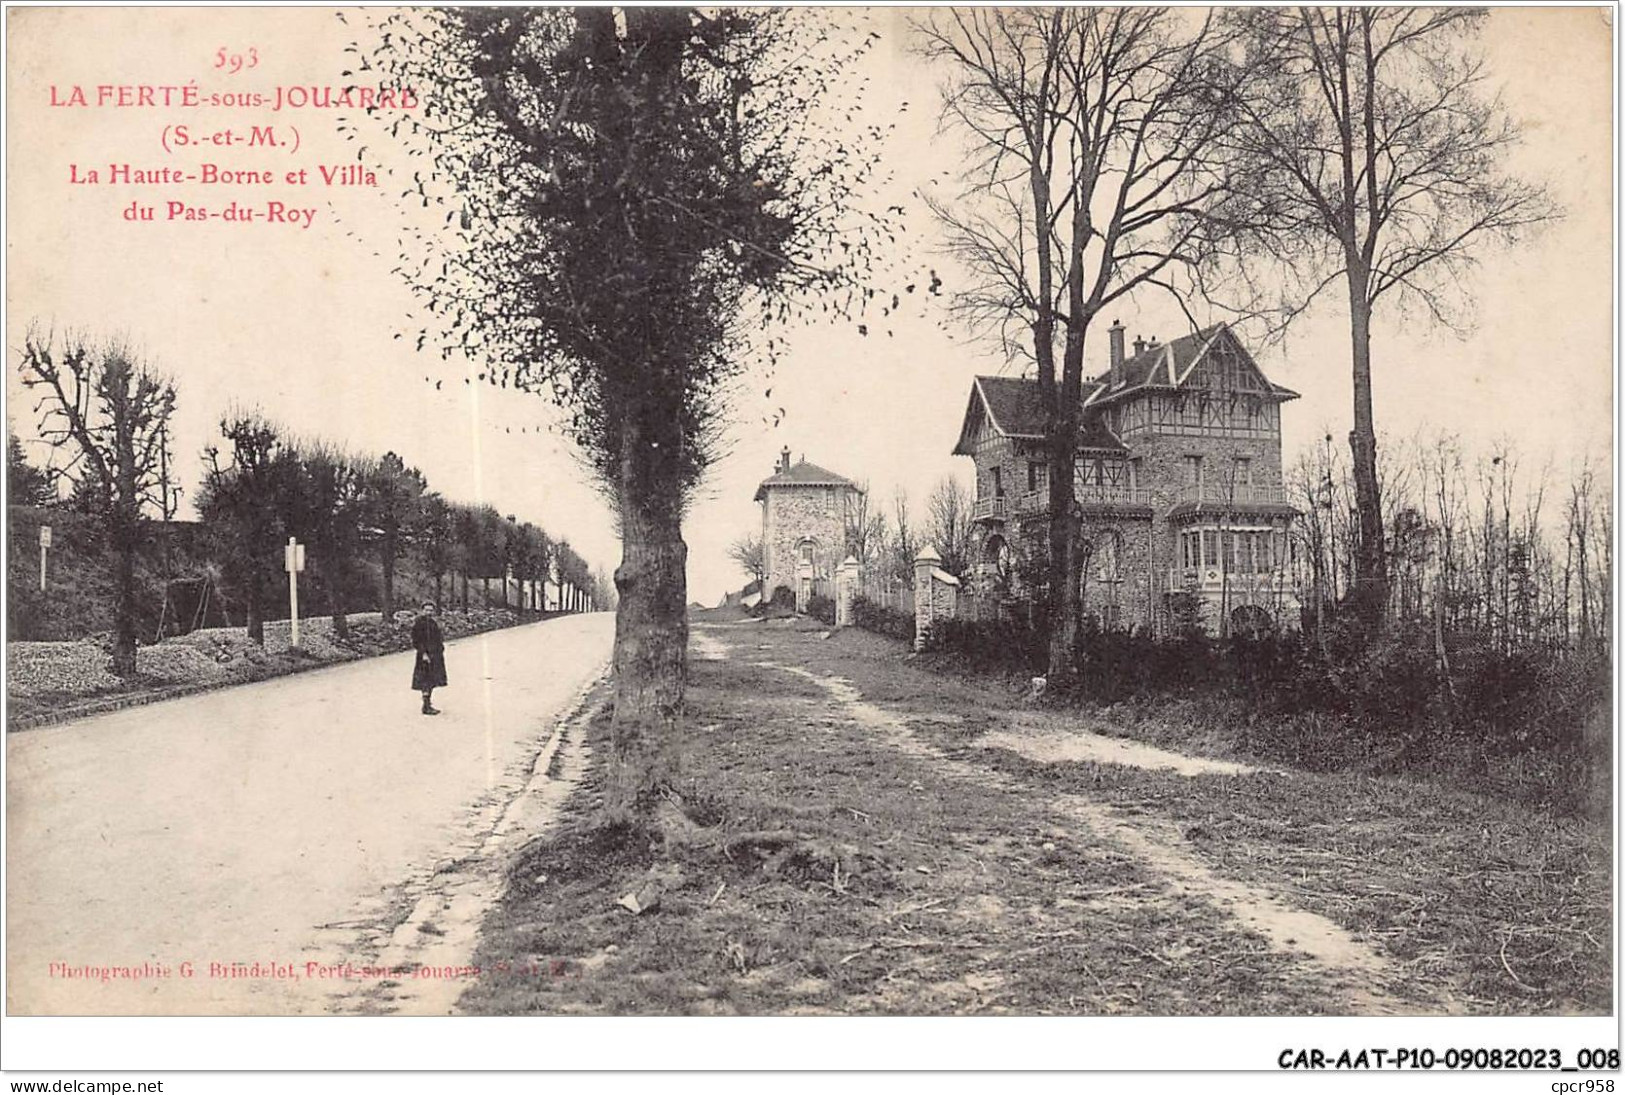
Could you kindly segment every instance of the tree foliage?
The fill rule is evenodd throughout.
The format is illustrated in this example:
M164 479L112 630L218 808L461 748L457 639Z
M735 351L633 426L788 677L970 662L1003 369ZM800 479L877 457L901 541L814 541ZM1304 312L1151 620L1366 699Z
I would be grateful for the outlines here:
M481 380L553 395L582 454L614 500L625 552L617 574L616 699L605 810L621 816L651 808L674 780L673 726L682 708L686 644L686 549L680 530L686 501L717 447L730 387L752 362L776 360L788 321L862 310L877 220L858 214L857 193L871 178L879 153L861 137L821 135L810 120L869 39L853 43L825 16L807 9L579 8L572 9L446 8L383 16L367 62L389 81L425 90L426 116L400 115L387 128L428 163L402 195L444 211L449 234L409 233L403 272L441 322L418 339L479 363ZM562 583L589 589L591 571L575 572L561 546L555 565Z
M422 117L398 117L387 130L433 170L415 171L401 197L438 214L447 232L406 225L402 271L438 321L418 332L418 345L482 363L481 381L551 394L568 415L573 436L607 484L620 481L619 427L646 407L675 411L667 458L677 460L684 490L693 485L713 448L728 386L751 362L776 362L788 323L863 309L876 238L893 227L857 200L876 174L880 127L832 136L811 129L806 115L830 98L870 39L809 10L465 9L402 12L379 20L367 62L388 80L435 89Z
M386 619L394 613L394 580L395 568L422 516L423 497L427 489L426 479L418 469L408 466L398 454L389 452L365 467L360 476L360 504L369 535L377 549L382 571L382 605Z
M256 411L240 411L227 415L219 425L225 448L213 443L204 450L205 473L196 508L210 535L213 556L220 562L224 592L243 607L249 639L263 644L266 608L274 596L278 575L282 573L284 537L292 511L288 503L296 491L297 463L279 429Z
M8 434L7 477L7 499L9 505L34 506L47 506L57 503L57 495L52 476L46 471L30 463L20 440L13 434Z

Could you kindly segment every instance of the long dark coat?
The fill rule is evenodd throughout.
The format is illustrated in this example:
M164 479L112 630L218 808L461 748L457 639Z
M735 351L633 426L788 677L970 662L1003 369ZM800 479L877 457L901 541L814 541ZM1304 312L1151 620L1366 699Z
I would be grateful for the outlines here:
M419 692L448 685L444 654L444 641L442 629L434 617L425 614L419 616L413 624L412 635L413 646L416 653L411 689Z

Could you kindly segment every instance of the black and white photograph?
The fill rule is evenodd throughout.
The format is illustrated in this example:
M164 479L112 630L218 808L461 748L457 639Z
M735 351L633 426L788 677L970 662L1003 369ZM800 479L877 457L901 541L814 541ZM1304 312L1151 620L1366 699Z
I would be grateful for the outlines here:
M1615 692L1616 6L72 6L5 6L5 550L4 1069L9 1077L171 1083L90 1091L248 1090L249 1073L312 1070L411 1091L415 1070L1032 1070L1270 1074L1285 1088L1353 1071L1375 1084L1601 1095L1619 1078Z

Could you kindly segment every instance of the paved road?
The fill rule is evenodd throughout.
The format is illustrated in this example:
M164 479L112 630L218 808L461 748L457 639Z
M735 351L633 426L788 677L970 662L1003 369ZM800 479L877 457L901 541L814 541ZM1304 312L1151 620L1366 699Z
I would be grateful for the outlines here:
M451 687L436 694L441 717L423 718L409 685L411 654L394 655L7 736L8 825L7 862L8 1010L15 1014L276 1014L323 1010L332 985L275 976L283 964L351 961L358 936L387 916L392 893L477 839L494 800L511 794L565 707L608 663L614 618L599 614L567 617L461 640L446 649ZM51 962L76 967L163 967L169 976L104 981L53 973ZM233 977L231 963L257 963L263 976Z

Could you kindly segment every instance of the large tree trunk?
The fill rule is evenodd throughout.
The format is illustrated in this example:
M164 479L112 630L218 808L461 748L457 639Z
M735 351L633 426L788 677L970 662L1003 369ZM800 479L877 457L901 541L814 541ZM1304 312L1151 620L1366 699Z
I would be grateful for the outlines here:
M1376 458L1370 358L1370 304L1365 291L1368 279L1362 266L1352 262L1348 275L1351 321L1353 389L1353 427L1350 442L1359 528L1355 559L1353 606L1361 621L1370 629L1381 628L1387 607L1388 582Z
M1050 682L1059 682L1072 675L1079 617L1076 589L1076 522L1073 516L1075 451L1071 439L1077 435L1075 425L1069 432L1063 424L1047 443L1050 464L1048 550L1048 614L1050 627L1047 674Z
M637 429L628 426L622 439L618 490L624 555L614 577L620 596L614 648L614 704L610 756L604 794L605 816L613 822L647 816L661 791L675 782L680 764L675 741L685 691L688 630L686 614L686 547L681 534L681 484L676 462L666 456L676 447L648 445Z
M1077 637L1082 611L1079 583L1079 519L1074 515L1075 497L1074 471L1077 439L1082 415L1081 392L1086 327L1089 321L1083 289L1083 254L1088 241L1086 216L1074 216L1066 285L1069 316L1059 384L1049 418L1047 440L1050 456L1050 558L1051 620L1048 677L1052 684L1074 676ZM1086 209L1093 186L1085 186L1077 200Z

